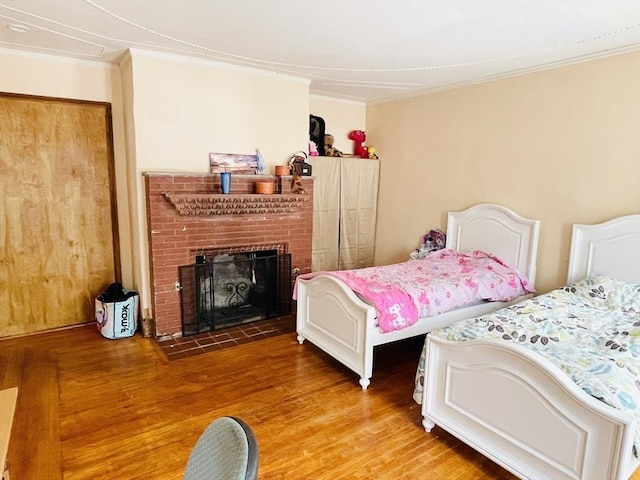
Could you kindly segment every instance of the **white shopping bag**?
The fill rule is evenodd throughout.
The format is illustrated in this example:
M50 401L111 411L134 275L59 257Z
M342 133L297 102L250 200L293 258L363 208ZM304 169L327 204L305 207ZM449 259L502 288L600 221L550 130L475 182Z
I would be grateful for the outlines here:
M113 302L104 302L97 298L95 301L95 312L96 324L98 329L104 337L111 339L123 338L133 336L137 328L138 318L138 313L139 295L135 294L121 301Z

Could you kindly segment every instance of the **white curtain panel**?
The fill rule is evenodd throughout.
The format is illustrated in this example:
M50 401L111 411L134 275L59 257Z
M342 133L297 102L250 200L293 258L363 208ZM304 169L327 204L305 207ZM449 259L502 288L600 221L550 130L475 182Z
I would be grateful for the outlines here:
M339 235L339 223L340 159L331 157L311 157L307 160L312 166L312 173L314 177L313 216L312 259L312 271L329 271L338 269L339 249L338 243Z
M379 170L379 161L374 159L342 158L341 165L340 215L339 269L354 269L372 266L374 259L374 250Z
M314 177L314 200L312 255L312 272L362 268L373 265L379 170L379 160L344 157L311 157L307 160L312 166L312 173Z

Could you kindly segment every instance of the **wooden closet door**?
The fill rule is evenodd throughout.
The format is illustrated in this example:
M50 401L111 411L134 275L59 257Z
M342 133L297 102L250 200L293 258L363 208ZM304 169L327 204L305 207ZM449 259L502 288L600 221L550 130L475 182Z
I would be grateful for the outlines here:
M114 240L117 229L112 192L113 164L110 105L7 95L0 96L0 337L27 333L94 321L94 298L118 277L116 251Z

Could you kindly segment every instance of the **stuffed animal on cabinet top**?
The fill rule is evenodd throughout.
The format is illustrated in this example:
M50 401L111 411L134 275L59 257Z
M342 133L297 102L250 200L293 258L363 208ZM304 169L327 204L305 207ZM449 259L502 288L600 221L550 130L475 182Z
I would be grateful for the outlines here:
M364 146L363 144L366 139L366 135L364 131L360 130L354 130L349 133L348 138L354 141L354 154L359 157L364 158L369 158L368 147Z
M342 157L342 152L334 147L334 139L333 135L325 134L324 137L324 156L333 157Z
M312 140L310 140L309 143L309 156L319 156L318 148L317 147L316 143Z

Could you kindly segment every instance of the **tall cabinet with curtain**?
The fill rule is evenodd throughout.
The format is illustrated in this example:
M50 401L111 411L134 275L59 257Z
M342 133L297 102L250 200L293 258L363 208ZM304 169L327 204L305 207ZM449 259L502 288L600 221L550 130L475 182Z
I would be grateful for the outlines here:
M312 172L314 177L312 261L312 271L318 271L352 269L373 266L379 173L380 164L378 159L365 159L353 157L311 157L307 160L312 166Z

